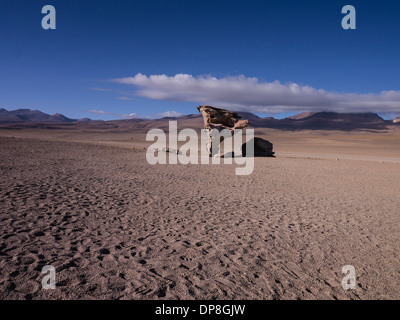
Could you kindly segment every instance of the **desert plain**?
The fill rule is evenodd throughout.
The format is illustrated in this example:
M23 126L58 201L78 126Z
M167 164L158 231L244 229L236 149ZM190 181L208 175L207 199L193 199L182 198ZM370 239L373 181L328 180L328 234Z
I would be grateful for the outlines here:
M275 158L255 158L254 172L247 176L236 176L235 164L205 165L150 165L146 160L146 150L151 143L145 139L148 128L128 127L124 129L68 124L37 125L0 125L0 239L0 299L302 299L400 299L400 129L337 131L309 130L291 131L257 128L255 134L274 143ZM54 266L56 273L56 289L42 289L42 268L46 265ZM354 266L356 273L356 288L347 290L342 287L342 268L347 265Z

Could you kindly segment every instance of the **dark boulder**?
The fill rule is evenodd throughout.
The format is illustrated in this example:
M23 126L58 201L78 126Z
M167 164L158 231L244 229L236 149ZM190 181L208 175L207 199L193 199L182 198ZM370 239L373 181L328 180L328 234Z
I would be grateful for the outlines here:
M254 156L257 157L274 157L273 146L273 144L267 140L257 137L255 137L248 142L243 144L242 147L242 154L245 158L246 154L246 144L249 143L254 143Z

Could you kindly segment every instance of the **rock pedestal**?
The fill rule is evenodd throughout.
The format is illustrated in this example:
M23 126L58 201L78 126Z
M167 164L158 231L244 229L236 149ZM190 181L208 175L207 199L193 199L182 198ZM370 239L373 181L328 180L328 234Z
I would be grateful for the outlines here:
M242 118L235 112L231 112L227 110L206 105L202 105L197 107L198 111L202 114L204 122L204 129L206 129L208 133L209 141L208 139L207 149L210 157L214 156L212 153L212 146L213 138L211 134L211 130L214 129L218 130L220 132L225 129L230 130L230 137L232 134L234 129L241 129L246 127L250 124L248 120L239 120ZM219 143L221 143L224 139L224 137L221 137Z
M210 131L215 128L219 132L225 129L230 129L230 137L235 129L241 129L246 127L250 124L248 120L241 120L241 117L235 112L231 112L227 110L205 105L197 106L198 111L202 114L204 122L204 129L207 130L209 138L207 148L210 157L214 156L212 153L212 146L213 138ZM246 143L254 143L254 156L261 157L274 157L273 144L267 140L257 137L256 137L242 145L242 156L246 156ZM221 137L219 142L221 143L225 138Z

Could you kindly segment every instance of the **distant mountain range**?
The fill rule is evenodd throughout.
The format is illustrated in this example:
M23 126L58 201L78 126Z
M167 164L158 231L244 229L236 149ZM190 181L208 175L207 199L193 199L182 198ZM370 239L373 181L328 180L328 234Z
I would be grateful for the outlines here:
M71 119L63 115L58 113L51 115L45 113L38 110L25 109L21 109L10 111L5 110L7 109L1 108L0 111L0 123L10 123L33 122L65 122L88 121L92 120L88 118L76 120L77 119Z
M354 130L363 129L380 130L385 129L389 126L400 126L400 115L392 120L385 120L375 113L346 113L324 112L306 112L283 119L276 119L272 117L259 117L251 113L239 112L242 118L250 121L251 127L260 128L271 128L285 130ZM137 128L144 129L155 128L168 129L168 120L178 120L179 127L184 128L202 128L203 123L201 114L194 114L171 118L169 117L158 119L134 119L103 121L95 121L88 118L80 119L71 119L59 113L52 115L47 114L37 110L23 109L8 111L5 109L0 109L0 123L7 124L40 123L77 123L91 127L99 129L107 129L111 127L115 129L130 129Z
M249 119L253 127L263 127L280 129L285 130L307 129L314 130L344 130L367 129L382 129L389 124L393 124L392 120L385 120L375 113L346 113L324 112L307 112L283 119L267 118L260 118L252 114L242 114L242 117Z
M375 113L346 113L324 112L309 112L303 113L283 119L276 119L272 117L266 117L262 118L251 113L239 112L239 114L242 118L250 121L250 126L256 128L270 128L284 130L360 130L364 129L377 130L381 130L386 129L390 126L400 126L400 115L397 119L398 123L393 120L385 120ZM180 127L193 127L195 118L201 127L202 123L201 115L189 115L177 118L179 121ZM158 121L160 126L162 119L152 121Z

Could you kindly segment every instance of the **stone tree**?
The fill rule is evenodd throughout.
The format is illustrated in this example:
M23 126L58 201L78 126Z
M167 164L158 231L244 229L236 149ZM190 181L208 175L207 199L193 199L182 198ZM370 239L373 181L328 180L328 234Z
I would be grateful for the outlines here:
M213 138L211 134L211 130L215 129L219 132L225 129L229 130L231 135L233 134L233 130L238 129L242 129L248 126L250 121L246 120L239 120L242 118L235 112L233 112L223 109L205 105L197 106L198 111L202 114L204 122L204 129L206 129L209 137L207 147L208 152L210 157L214 156L213 155L213 150L212 146L213 142ZM223 142L224 137L222 136L220 139L219 143Z

